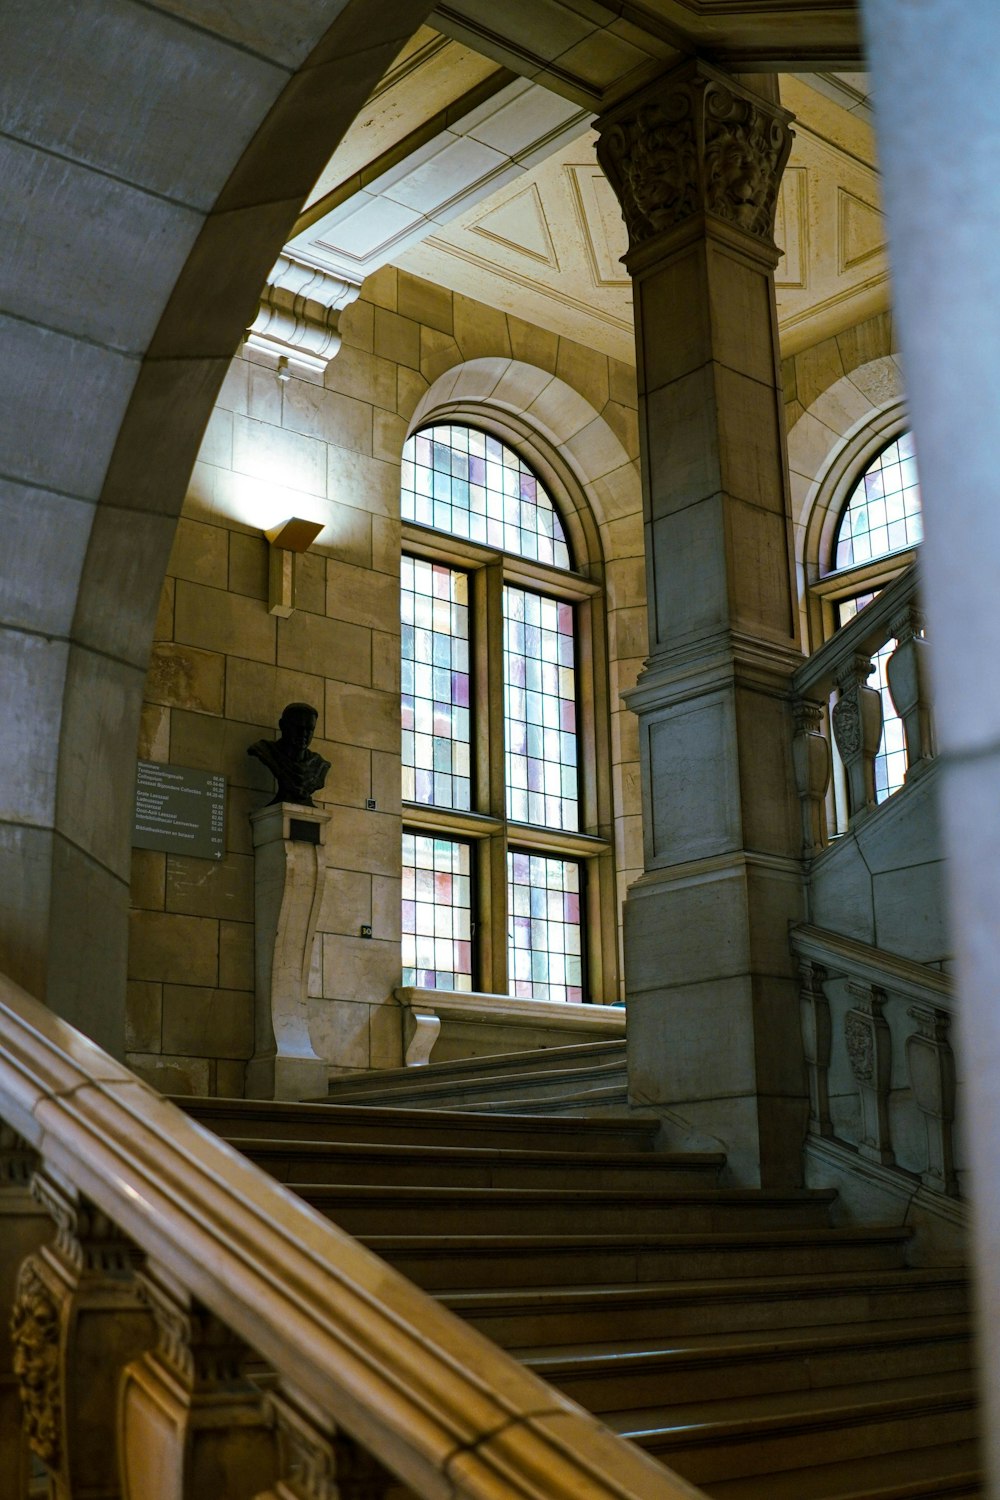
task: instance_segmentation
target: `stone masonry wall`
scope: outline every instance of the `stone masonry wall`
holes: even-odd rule
[[[333,765],[320,801],[331,816],[327,834],[328,871],[310,984],[312,1041],[338,1070],[394,1066],[401,1062],[400,1012],[390,997],[400,978],[399,613],[399,458],[411,413],[432,382],[455,365],[484,356],[515,357],[561,378],[598,410],[633,458],[637,453],[634,371],[616,361],[390,268],[374,277],[342,319],[343,347],[322,378],[281,380],[263,356],[234,359],[195,466],[163,591],[146,691],[139,757],[224,773],[228,779],[227,848],[218,863],[136,849],[133,855],[127,1046],[129,1065],[167,1092],[240,1094],[253,1042],[253,862],[248,815],[271,796],[270,777],[245,749],[255,738],[271,736],[284,703],[304,699],[320,710],[314,745]],[[617,695],[633,682],[646,650],[641,511],[629,500],[601,526],[606,566],[619,893],[642,869],[637,734]],[[267,544],[261,531],[294,513],[327,522],[315,547],[298,560],[297,607],[290,619],[273,618],[267,610]]]

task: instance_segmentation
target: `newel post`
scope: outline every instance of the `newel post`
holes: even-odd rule
[[[833,1134],[828,1085],[832,1035],[830,1006],[825,991],[827,972],[824,966],[803,960],[800,964],[800,1023],[809,1084],[810,1104],[808,1127],[810,1133],[828,1137]]]
[[[845,767],[847,777],[849,812],[851,823],[876,808],[874,764],[881,739],[883,719],[881,696],[877,690],[867,686],[867,679],[874,670],[874,663],[866,652],[857,652],[834,679],[840,695],[832,711],[832,723],[837,746]]]

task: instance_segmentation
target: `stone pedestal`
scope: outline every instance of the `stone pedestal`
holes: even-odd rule
[[[316,808],[282,803],[263,808],[251,816],[255,857],[255,1056],[247,1063],[245,1091],[248,1097],[299,1100],[326,1096],[328,1076],[327,1064],[314,1052],[308,1026],[307,990],[313,943],[322,899],[325,869],[325,831],[330,815]]]
[[[787,1185],[801,1179],[801,1149],[808,1106],[798,1015],[798,993],[786,928],[801,912],[801,820],[794,775],[790,676],[799,664],[773,271],[779,257],[771,236],[779,182],[791,143],[786,114],[775,102],[697,60],[669,73],[601,118],[598,156],[621,201],[631,243],[626,261],[634,286],[650,655],[628,701],[639,717],[644,816],[644,873],[624,905],[630,1098],[678,1120],[680,1133],[721,1142],[738,1179]],[[753,87],[774,94],[772,81],[762,77]]]

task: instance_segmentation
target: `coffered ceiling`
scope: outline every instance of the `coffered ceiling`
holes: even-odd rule
[[[735,59],[747,70],[795,51],[796,72],[780,77],[781,101],[796,115],[794,147],[781,190],[775,237],[784,254],[776,279],[784,352],[792,352],[888,305],[887,271],[867,77],[854,66],[859,59],[854,7],[836,0],[648,0],[641,6],[587,0],[460,0],[441,8],[400,54],[319,179],[288,247],[291,254],[355,283],[388,262],[624,359],[633,359],[631,289],[620,260],[627,242],[617,202],[596,161],[592,124],[596,110],[691,50],[692,37],[725,63]]]

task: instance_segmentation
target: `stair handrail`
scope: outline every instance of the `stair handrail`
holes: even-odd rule
[[[857,654],[872,655],[892,636],[892,623],[901,612],[918,598],[920,593],[920,580],[917,563],[913,563],[887,585],[845,625],[841,627],[821,646],[809,656],[795,672],[792,679],[793,694],[799,698],[817,698],[832,691],[841,668]]]
[[[793,953],[800,959],[820,964],[832,972],[840,972],[865,983],[877,985],[914,1003],[925,1004],[954,1015],[956,1009],[953,983],[948,975],[913,960],[893,954],[883,949],[810,924],[797,924],[790,927],[790,942]]]
[[[555,1391],[136,1077],[133,1073],[6,977],[0,974],[0,1118],[56,1173],[68,1180],[142,1250],[270,1364],[280,1377],[426,1500],[579,1500],[696,1500],[703,1494]]]

